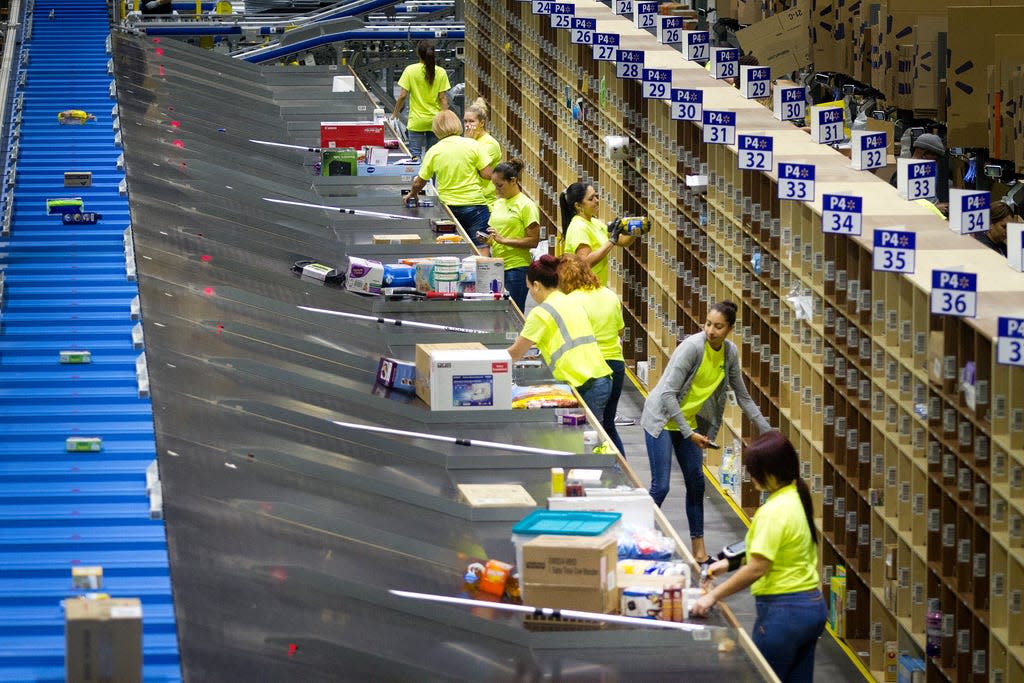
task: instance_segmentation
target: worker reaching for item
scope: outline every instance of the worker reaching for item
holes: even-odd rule
[[[497,198],[490,212],[486,236],[492,257],[504,259],[504,287],[521,311],[525,311],[527,292],[526,274],[532,259],[531,249],[535,248],[540,242],[539,206],[521,191],[520,179],[525,165],[518,158],[495,165],[491,179]]]
[[[608,286],[608,256],[611,251],[620,241],[620,234],[615,220],[611,225],[607,225],[596,218],[599,201],[598,195],[593,185],[582,182],[575,182],[559,195],[559,201],[562,226],[562,252],[576,255],[584,259],[597,277],[602,286]]]
[[[727,390],[732,388],[741,409],[761,433],[772,429],[750,396],[743,381],[738,348],[728,338],[735,324],[737,307],[731,300],[710,304],[703,331],[687,337],[674,351],[660,379],[646,399],[641,419],[651,471],[650,494],[659,508],[667,496],[670,486],[671,461],[673,452],[681,468],[686,488],[685,507],[694,558],[702,564],[708,561],[704,540],[703,507],[705,484],[703,469],[703,450],[712,444],[720,428],[727,399]]]
[[[475,140],[480,147],[482,154],[492,168],[496,167],[502,160],[502,151],[498,142],[486,129],[488,118],[488,106],[483,98],[478,98],[466,108],[463,118],[465,137]],[[497,197],[494,185],[487,180],[481,179],[481,187],[487,207],[492,211]]]
[[[422,40],[418,42],[416,50],[419,61],[406,67],[398,81],[399,91],[392,117],[397,120],[405,105],[406,100],[409,99],[409,113],[406,127],[408,132],[408,147],[413,157],[422,157],[438,140],[432,128],[432,123],[439,112],[448,110],[447,92],[451,87],[446,71],[436,65],[433,41]]]
[[[548,255],[543,255],[529,266],[526,277],[530,294],[538,303],[529,313],[522,331],[508,350],[513,362],[520,360],[532,346],[536,345],[555,378],[573,386],[595,416],[601,419],[612,388],[612,371],[604,360],[593,329],[585,311],[578,303],[559,290],[558,269],[561,259]]]
[[[810,683],[813,679],[815,646],[826,621],[825,601],[819,586],[817,542],[810,491],[799,475],[800,462],[792,443],[778,432],[759,435],[745,450],[743,458],[744,465],[756,489],[767,492],[768,498],[755,513],[745,539],[745,555],[736,554],[711,564],[707,569],[706,588],[711,588],[689,610],[692,616],[706,616],[715,603],[750,586],[756,605],[756,619],[753,629],[753,640],[779,679],[785,683]],[[727,571],[736,573],[718,587],[710,587],[710,580],[716,575]]]

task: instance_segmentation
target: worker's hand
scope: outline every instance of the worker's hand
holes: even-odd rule
[[[491,245],[496,244],[500,244],[502,243],[499,238],[500,237],[493,227],[489,227],[484,234],[487,244]]]
[[[608,223],[609,240],[613,245],[617,244],[623,225],[620,217],[616,217],[614,220]]]
[[[709,594],[705,594],[690,606],[689,612],[691,617],[706,617],[717,601]]]
[[[701,449],[706,449],[711,442],[709,438],[694,431],[689,437],[691,441]]]
[[[718,560],[702,569],[701,576],[701,587],[707,591],[713,583],[714,578],[728,571],[728,560]]]

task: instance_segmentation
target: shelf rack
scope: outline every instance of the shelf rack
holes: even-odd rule
[[[1024,276],[1010,270],[1000,256],[955,233],[928,209],[906,201],[874,174],[852,170],[848,157],[810,137],[710,74],[600,2],[576,0],[575,16],[596,18],[598,32],[619,34],[621,49],[644,49],[646,68],[671,68],[674,87],[702,89],[705,109],[737,112],[737,133],[772,135],[775,160],[815,164],[817,199],[808,203],[778,200],[778,172],[738,171],[736,145],[703,144],[701,124],[673,120],[668,100],[642,98],[640,81],[616,79],[615,63],[594,60],[592,46],[572,43],[570,31],[551,28],[550,17],[532,15],[532,2],[470,0],[466,8],[467,93],[484,97],[492,107],[492,127],[507,156],[525,160],[524,190],[539,202],[545,234],[553,248],[558,192],[582,177],[600,189],[602,216],[645,214],[652,220],[651,234],[611,256],[612,285],[624,302],[626,362],[647,362],[647,385],[654,385],[678,341],[701,325],[710,302],[730,298],[740,306],[735,339],[741,349],[745,379],[764,415],[798,446],[822,536],[822,579],[826,589],[837,564],[846,567],[848,587],[846,640],[881,681],[887,641],[925,651],[925,613],[943,612],[942,655],[928,659],[928,680],[1009,681],[1024,677],[1024,369],[995,364],[996,317],[1015,314],[1024,298]],[[930,278],[933,268],[978,272],[979,307],[974,320],[930,314]],[[898,274],[873,271],[872,236],[876,229],[896,227],[917,232],[916,273]],[[864,197],[863,234],[852,238],[821,232],[822,193]],[[605,135],[628,135],[633,153],[625,162],[606,159],[602,141]],[[729,408],[725,427],[738,443],[753,432],[736,408]],[[761,501],[745,474],[737,501],[749,515]],[[971,361],[977,373],[973,397],[960,390],[959,373]],[[797,315],[791,297],[810,297],[811,319]],[[687,188],[686,175],[707,175],[707,193]]]

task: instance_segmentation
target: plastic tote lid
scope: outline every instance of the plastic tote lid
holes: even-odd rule
[[[512,530],[514,534],[529,535],[553,535],[598,536],[604,533],[621,519],[621,513],[613,512],[597,512],[566,510],[562,511],[536,510],[515,525]]]

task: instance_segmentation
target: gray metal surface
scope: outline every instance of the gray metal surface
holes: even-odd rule
[[[700,636],[629,628],[553,633],[529,632],[518,617],[408,601],[388,594],[388,588],[456,595],[466,563],[489,557],[512,561],[511,526],[526,513],[521,509],[473,510],[458,500],[458,483],[520,483],[539,501],[545,500],[551,466],[600,467],[609,486],[627,481],[610,455],[529,455],[348,430],[331,423],[335,420],[579,452],[582,429],[558,426],[551,410],[433,414],[417,399],[374,387],[376,364],[382,353],[411,361],[416,343],[472,339],[503,348],[522,322],[507,302],[386,302],[300,278],[290,270],[296,259],[313,258],[341,265],[346,253],[380,256],[439,253],[436,245],[400,247],[369,244],[374,231],[427,233],[427,217],[441,217],[441,209],[418,209],[421,221],[385,221],[265,203],[265,196],[402,213],[398,178],[374,186],[347,179],[358,191],[347,196],[342,182],[321,198],[312,177],[307,153],[250,144],[250,138],[295,142],[278,107],[287,89],[266,84],[258,68],[167,40],[159,56],[146,39],[114,37],[114,57],[183,670],[190,681],[543,680],[759,680],[756,669],[741,648],[719,654],[717,640],[736,635],[717,622]],[[487,334],[431,333],[303,311],[301,305],[483,329]],[[323,100],[322,120],[336,119],[365,94]],[[444,253],[467,255],[466,247],[447,246]]]

